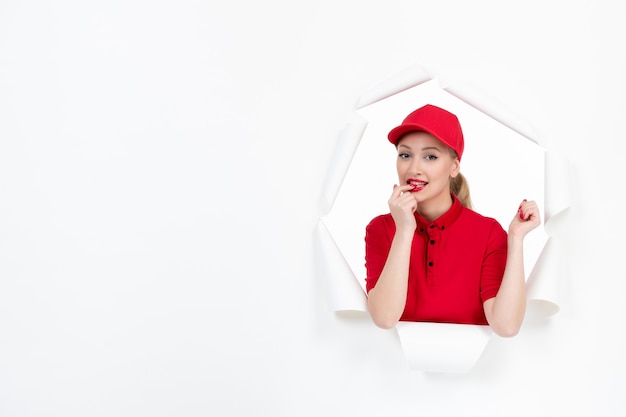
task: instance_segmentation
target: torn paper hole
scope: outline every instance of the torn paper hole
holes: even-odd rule
[[[468,178],[475,210],[487,216],[496,218],[506,229],[522,198],[534,199],[540,207],[546,207],[546,172],[552,168],[543,148],[539,145],[531,127],[503,110],[487,98],[480,95],[475,89],[447,80],[444,90],[437,79],[428,79],[426,71],[417,71],[414,78],[404,71],[399,79],[382,83],[370,92],[366,93],[360,103],[371,103],[354,112],[366,122],[361,124],[363,131],[353,127],[345,130],[352,133],[349,140],[344,133],[341,139],[351,144],[358,142],[358,146],[352,147],[340,142],[338,148],[353,149],[353,154],[341,156],[342,165],[333,166],[329,171],[330,184],[341,184],[336,193],[331,189],[327,198],[328,212],[324,212],[323,224],[328,235],[323,239],[334,242],[325,251],[327,266],[324,278],[330,282],[332,304],[337,311],[341,308],[358,309],[365,306],[364,230],[367,223],[376,215],[388,212],[387,201],[393,185],[397,180],[395,170],[395,150],[386,139],[387,132],[399,123],[409,113],[422,105],[429,103],[448,109],[458,116],[463,127],[466,144],[461,171]],[[544,289],[553,288],[558,276],[544,270],[550,265],[551,249],[544,249],[550,236],[540,227],[525,238],[525,271],[533,271],[529,283],[529,315],[547,316],[559,311],[555,293],[551,294]],[[568,199],[559,197],[552,207],[561,208],[568,204]],[[415,325],[400,323],[403,332]],[[419,352],[404,345],[405,354]],[[437,332],[432,332],[431,343],[437,343]],[[481,355],[476,349],[470,349],[475,358]],[[455,326],[451,326],[449,332],[462,332]],[[541,269],[534,268],[541,255]],[[454,354],[449,359],[452,363],[459,358]],[[423,363],[414,358],[412,364]],[[464,333],[469,327],[462,327]]]

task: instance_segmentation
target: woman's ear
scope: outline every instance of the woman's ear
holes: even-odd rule
[[[450,177],[454,178],[459,174],[460,170],[460,162],[458,158],[459,157],[455,158],[454,158],[450,173]]]

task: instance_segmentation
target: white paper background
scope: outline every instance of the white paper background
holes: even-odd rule
[[[622,393],[626,384],[624,280],[621,237],[624,233],[619,194],[624,139],[622,115],[626,112],[624,6],[620,1],[527,3],[515,6],[496,1],[284,2],[147,2],[0,1],[0,416],[157,416],[240,415],[313,416],[324,415],[623,416],[626,406]],[[439,73],[459,74],[521,116],[571,165],[573,189],[569,228],[562,238],[566,271],[558,315],[525,327],[514,339],[492,338],[472,372],[461,375],[428,375],[408,370],[396,333],[378,330],[367,317],[329,313],[317,269],[313,237],[321,214],[319,203],[337,137],[364,90],[418,62]]]

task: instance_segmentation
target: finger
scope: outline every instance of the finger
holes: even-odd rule
[[[411,211],[415,211],[417,207],[417,203],[415,199],[411,193],[407,192],[404,192],[399,198],[399,204],[410,209]]]
[[[535,201],[529,201],[525,199],[520,203],[518,210],[519,215],[521,220],[528,218],[529,212],[535,208],[537,207]]]
[[[404,184],[406,185],[394,185],[394,188],[392,193],[392,197],[398,197],[404,193],[413,189],[413,185]]]
[[[525,211],[525,213],[527,220],[537,221],[538,223],[540,220],[540,213],[538,207],[533,205],[534,206],[529,206]]]
[[[535,201],[530,201],[524,200],[520,205],[518,211],[520,216],[520,220],[524,220],[525,221],[533,219],[539,219],[539,212],[538,207]]]
[[[401,207],[416,205],[416,201],[410,193],[404,193],[392,199],[391,202],[394,206]]]
[[[524,220],[525,216],[525,207],[527,204],[527,199],[524,199],[520,204],[518,207],[518,213],[520,220]]]
[[[417,208],[417,203],[413,197],[410,193],[405,193],[395,198],[390,198],[389,205],[392,210],[397,209],[409,213],[413,213]]]

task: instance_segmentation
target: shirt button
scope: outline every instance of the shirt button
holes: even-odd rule
[[[431,240],[430,243],[431,244],[435,244],[435,240]]]
[[[431,260],[428,264],[428,266],[432,267],[434,264]]]
[[[420,228],[420,232],[424,233],[423,232],[425,231],[424,228]]]

